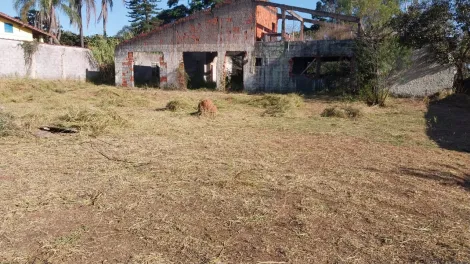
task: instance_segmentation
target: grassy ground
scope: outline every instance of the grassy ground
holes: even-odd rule
[[[0,138],[0,263],[407,263],[412,262],[437,263],[470,261],[470,154],[441,148],[427,136],[426,106],[422,101],[403,99],[392,100],[388,108],[368,108],[357,102],[348,105],[361,110],[361,116],[353,119],[320,116],[325,108],[345,103],[326,98],[310,99],[302,103],[294,96],[279,98],[195,91],[187,92],[148,90],[127,90],[81,83],[14,80],[0,80],[0,103],[3,133]],[[200,117],[193,115],[199,99],[211,98],[220,110],[216,116]],[[81,129],[79,134],[54,135],[39,131],[38,127],[46,125],[72,126]],[[163,110],[169,101],[185,101],[172,111]]]

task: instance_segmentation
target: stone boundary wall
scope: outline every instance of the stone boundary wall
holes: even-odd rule
[[[428,54],[424,48],[419,50],[416,50],[412,53],[411,64],[409,68],[395,76],[391,88],[391,93],[397,96],[410,97],[423,97],[437,92],[443,89],[452,87],[454,76],[454,68],[451,66],[444,66],[431,62]]]
[[[0,57],[0,77],[26,77],[36,79],[63,80],[78,80],[83,81],[96,75],[98,71],[98,66],[90,50],[76,47],[60,46],[45,44],[38,44],[38,49],[32,56],[30,61],[25,60],[25,54],[22,45],[23,41],[0,39],[0,49],[3,53]]]

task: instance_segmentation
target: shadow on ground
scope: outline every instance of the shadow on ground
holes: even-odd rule
[[[450,168],[446,171],[434,169],[427,169],[405,168],[400,168],[400,173],[423,179],[436,181],[444,185],[450,185],[459,186],[463,188],[468,191],[470,191],[470,174],[463,174],[459,177],[458,172],[459,170],[454,168]]]
[[[428,110],[425,116],[427,124],[427,136],[441,147],[446,149],[470,153],[470,96],[457,94],[455,94],[438,101],[429,102]]]

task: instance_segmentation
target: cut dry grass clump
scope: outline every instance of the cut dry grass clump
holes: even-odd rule
[[[183,111],[191,109],[191,104],[188,100],[184,99],[176,99],[168,102],[165,109],[173,112]]]
[[[266,94],[259,98],[254,99],[249,101],[249,104],[253,106],[265,108],[267,110],[262,114],[265,116],[283,116],[287,113],[293,110],[302,106],[304,102],[303,98],[300,95],[296,94],[281,95],[277,94]]]
[[[120,107],[149,106],[149,100],[135,93],[118,89],[113,87],[106,87],[102,88],[94,93],[95,97],[100,100],[98,106],[103,107],[115,106]]]
[[[58,117],[58,121],[55,125],[59,127],[67,127],[76,128],[87,133],[92,136],[96,136],[103,133],[112,127],[123,127],[127,125],[127,121],[114,111],[109,110],[105,110],[90,108],[69,108],[65,114]]]
[[[20,103],[43,102],[50,100],[52,98],[58,98],[66,96],[67,93],[90,87],[90,85],[84,82],[64,81],[52,81],[25,79],[0,79],[0,101],[6,103]]]
[[[321,115],[323,117],[329,117],[346,118],[355,119],[361,117],[363,114],[361,110],[359,108],[351,106],[334,106],[324,109],[324,110]]]
[[[0,137],[9,136],[16,134],[18,128],[14,122],[13,123],[14,118],[11,114],[0,111]]]

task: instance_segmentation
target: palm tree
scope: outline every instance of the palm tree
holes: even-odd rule
[[[105,38],[107,35],[107,30],[108,12],[108,4],[111,12],[112,11],[113,5],[113,0],[100,0],[102,1],[101,6],[101,12],[98,18],[98,23],[102,18],[103,20],[103,34]]]
[[[77,14],[70,6],[72,0],[14,0],[14,6],[18,11],[22,20],[27,21],[28,13],[31,9],[38,8],[38,19],[41,26],[43,23],[48,32],[53,37],[52,41],[53,41],[57,44],[59,44],[58,36],[60,35],[60,23],[57,16],[57,11],[61,11],[69,17],[71,21],[76,21]]]
[[[69,0],[72,2],[72,6],[78,14],[78,20],[72,21],[77,23],[78,24],[81,44],[81,47],[84,47],[84,42],[83,21],[83,15],[82,11],[84,6],[86,7],[86,14],[87,26],[88,26],[91,19],[91,15],[94,14],[96,18],[96,11],[95,0]]]

